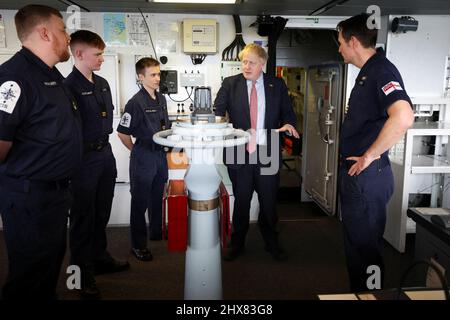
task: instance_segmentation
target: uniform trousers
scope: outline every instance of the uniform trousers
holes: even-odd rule
[[[344,242],[348,273],[352,292],[368,291],[367,281],[373,273],[368,270],[368,266],[377,266],[381,272],[380,282],[382,287],[384,276],[384,264],[382,254],[382,249],[384,244],[383,237],[386,220],[386,206],[392,195],[394,188],[393,174],[388,159],[376,160],[358,175],[349,176],[348,172],[353,162],[349,161],[341,162],[339,173],[339,181],[341,213],[343,225]]]
[[[7,279],[2,291],[3,299],[30,299],[47,300],[56,298],[55,291],[66,247],[67,220],[71,201],[71,196],[68,186],[68,181],[60,182],[37,182],[9,178],[5,182],[4,177],[0,177],[0,211],[3,223],[3,229],[8,255],[9,267]]]
[[[73,203],[70,214],[70,237],[71,263],[79,266],[82,268],[93,268],[95,263],[106,263],[112,259],[110,255],[107,251],[107,244],[106,227],[109,221],[114,193],[115,182],[117,174],[116,166],[116,162],[109,144],[99,151],[90,151],[85,153],[80,168],[72,179]]]
[[[138,249],[143,249],[147,247],[147,239],[161,239],[162,235],[162,202],[164,187],[168,177],[168,169],[166,155],[162,150],[152,150],[147,144],[135,144],[132,150],[130,160],[131,207],[130,222],[132,247]],[[145,217],[146,211],[148,215],[149,227],[148,234]]]

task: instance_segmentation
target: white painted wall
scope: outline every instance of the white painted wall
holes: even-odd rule
[[[440,16],[412,15],[418,22],[418,30],[414,32],[410,31],[405,33],[395,34],[388,32],[387,41],[387,56],[398,68],[403,78],[406,89],[409,95],[413,97],[441,97],[443,93],[445,73],[445,65],[447,57],[450,53],[450,16]],[[395,16],[390,16],[388,21],[392,21]]]
[[[232,16],[216,16],[196,15],[188,16],[177,14],[150,14],[149,26],[154,42],[156,37],[156,27],[159,22],[177,22],[180,32],[182,20],[188,18],[213,18],[217,20],[219,24],[219,52],[215,55],[208,55],[202,65],[193,66],[189,55],[182,53],[181,40],[181,31],[177,43],[177,53],[165,54],[168,59],[168,64],[160,66],[162,69],[171,70],[178,70],[179,72],[190,71],[199,71],[205,74],[205,85],[212,87],[213,99],[220,86],[220,68],[221,54],[224,48],[230,44],[234,38],[234,26]],[[138,55],[153,54],[151,47],[118,47],[107,49],[116,52],[121,56],[120,71],[121,105],[122,109],[127,102],[138,89],[136,85],[134,67],[135,59],[134,55]],[[247,27],[250,23],[254,21],[255,17],[240,17],[244,28],[244,40],[250,42],[257,39],[262,39],[256,33],[256,29]],[[181,100],[186,99],[187,95],[184,89],[179,87],[177,95],[171,95],[176,100]],[[176,103],[166,98],[169,112],[176,112],[177,108]],[[188,100],[185,105],[187,110],[188,104]]]
[[[235,36],[233,18],[228,15],[197,15],[169,14],[149,14],[148,22],[154,43],[157,36],[156,32],[158,23],[176,23],[181,32],[181,22],[186,18],[192,19],[196,18],[203,19],[213,19],[217,20],[219,33],[218,39],[219,44],[218,53],[214,55],[208,55],[202,65],[194,66],[191,61],[190,57],[182,52],[181,35],[179,31],[176,53],[165,54],[168,58],[168,64],[160,66],[163,69],[175,69],[182,73],[185,70],[198,70],[205,73],[205,85],[212,86],[213,100],[220,87],[220,68],[221,54],[224,48],[228,46],[233,40]],[[151,46],[110,46],[106,48],[106,53],[115,53],[119,55],[120,61],[120,78],[119,82],[120,92],[120,107],[123,108],[128,100],[137,92],[138,88],[136,85],[134,67],[135,59],[135,55],[152,55],[153,53]],[[5,27],[7,48],[0,48],[0,60],[2,55],[15,53],[21,46],[17,38],[13,19],[16,11],[12,10],[0,10],[0,14],[3,16]],[[258,36],[254,27],[250,28],[249,25],[256,20],[256,17],[250,16],[242,16],[241,21],[243,29],[243,35],[244,41],[248,43],[258,40],[266,41],[268,38]],[[91,30],[103,36],[103,13],[84,13],[82,14],[94,18],[96,22]],[[179,100],[188,97],[183,89],[179,87],[179,95],[173,95],[174,99]],[[176,112],[176,104],[167,98],[169,112]]]

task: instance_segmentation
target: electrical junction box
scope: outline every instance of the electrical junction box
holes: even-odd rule
[[[213,54],[217,53],[218,47],[218,24],[216,20],[210,19],[185,19],[182,24],[183,28],[183,52],[189,54]]]
[[[177,74],[177,70],[161,70],[160,83],[160,92],[164,94],[177,94],[178,90]]]
[[[221,61],[221,81],[222,81],[227,77],[242,73],[241,67],[242,69],[242,65],[240,61]]]
[[[200,87],[205,85],[205,77],[203,73],[180,73],[180,86],[183,87]]]

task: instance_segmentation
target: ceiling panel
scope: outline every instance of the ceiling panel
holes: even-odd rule
[[[333,15],[340,16],[357,14],[365,11],[369,5],[376,4],[381,8],[382,15],[393,14],[450,14],[450,0],[444,0],[355,0],[341,1],[319,0],[246,0],[241,4],[229,5],[183,4],[172,4],[150,3],[145,0],[127,1],[110,0],[106,1],[79,0],[75,0],[75,2],[91,11],[98,12],[137,12],[139,7],[143,12],[160,13],[187,13],[231,14],[236,13],[243,15],[257,15],[261,14],[284,15],[308,15],[317,9],[330,2],[344,2],[340,5],[336,5],[320,15]],[[1,0],[0,9],[17,9],[25,5],[30,3],[30,1],[18,0]],[[67,0],[43,0],[38,3],[49,5],[64,11],[71,2]]]

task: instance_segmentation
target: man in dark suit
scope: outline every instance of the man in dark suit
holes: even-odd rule
[[[276,78],[263,73],[263,69],[267,61],[267,53],[261,46],[254,44],[249,44],[240,52],[239,57],[242,63],[242,74],[229,77],[224,80],[214,103],[216,115],[223,116],[227,113],[234,128],[249,130],[251,134],[249,143],[243,148],[226,149],[226,162],[235,198],[233,217],[233,228],[230,244],[224,256],[224,260],[231,261],[237,258],[244,250],[246,233],[249,227],[249,218],[250,204],[253,192],[257,191],[260,208],[258,222],[265,244],[265,249],[272,255],[275,260],[284,260],[288,257],[279,245],[277,230],[276,197],[279,184],[279,171],[281,159],[279,132],[284,132],[297,138],[299,133],[295,130],[296,118],[288,94],[287,88],[282,79]]]

